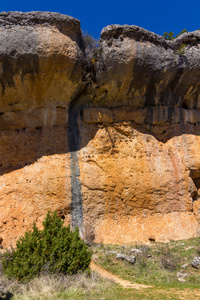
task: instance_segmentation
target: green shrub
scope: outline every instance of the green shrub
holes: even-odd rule
[[[33,223],[33,230],[25,233],[25,236],[20,238],[16,244],[16,248],[6,252],[4,255],[2,262],[3,270],[9,278],[16,278],[19,280],[26,280],[34,277],[42,273],[48,272],[53,273],[74,274],[80,271],[87,270],[91,260],[91,253],[84,241],[80,239],[78,227],[74,231],[70,231],[70,226],[66,227],[63,224],[63,220],[59,217],[58,217],[56,212],[52,214],[49,211],[43,223],[44,228],[40,231]]]
[[[186,44],[182,44],[178,50],[177,53],[178,55],[182,55],[186,53],[185,52]]]
[[[171,30],[168,34],[168,32],[164,32],[163,37],[167,40],[174,40],[175,39],[174,34]]]
[[[168,34],[168,32],[164,32],[163,37],[167,40],[174,40],[175,39],[182,34],[189,31],[185,30],[187,29],[183,29],[179,34],[175,35],[174,34],[171,30]]]

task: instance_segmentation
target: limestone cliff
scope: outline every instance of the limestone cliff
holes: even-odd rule
[[[47,210],[57,210],[66,223],[79,226],[81,233],[86,239],[106,243],[131,243],[135,241],[147,242],[153,239],[157,241],[187,238],[200,235],[200,83],[200,31],[185,33],[172,42],[136,26],[127,26],[111,25],[102,30],[100,43],[92,60],[87,56],[78,20],[60,14],[35,12],[25,13],[14,12],[0,14],[0,202],[0,235],[3,246],[8,246],[36,222],[40,227]]]

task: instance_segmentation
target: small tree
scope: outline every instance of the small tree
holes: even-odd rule
[[[183,29],[179,34],[175,35],[174,34],[171,30],[168,34],[168,32],[164,32],[163,37],[167,40],[173,40],[177,38],[179,36],[184,33],[185,33],[189,32],[185,29]]]
[[[98,48],[99,41],[90,35],[86,32],[82,32],[84,33],[82,34],[85,47],[85,52],[90,61],[91,61],[96,58],[94,58],[97,52],[97,48]]]
[[[167,40],[174,40],[175,38],[174,34],[171,30],[168,34],[168,32],[164,32],[163,37]]]
[[[189,32],[185,29],[183,29],[177,36],[176,34],[176,38],[184,33],[185,33]]]
[[[8,277],[12,278],[16,278],[19,280],[26,280],[34,277],[43,272],[70,274],[74,274],[78,272],[88,269],[91,259],[91,253],[88,249],[88,247],[84,241],[80,239],[78,227],[74,231],[70,231],[70,226],[66,227],[63,224],[63,220],[57,216],[57,211],[52,214],[48,212],[43,223],[44,229],[40,231],[33,223],[33,230],[25,233],[25,236],[21,238],[17,241],[16,248],[9,252],[7,251],[4,255],[2,262],[3,270]]]

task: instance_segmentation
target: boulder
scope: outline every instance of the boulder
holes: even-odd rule
[[[200,257],[195,257],[192,262],[192,267],[197,268],[195,269],[199,269],[200,267]]]
[[[138,254],[142,254],[142,250],[138,249],[131,249],[130,252],[133,253]]]
[[[135,264],[136,260],[136,257],[135,256],[131,256],[119,253],[116,255],[116,259],[117,259],[121,260],[126,261],[132,264]]]
[[[188,275],[188,273],[185,273],[181,271],[177,273],[178,281],[183,282],[187,281],[185,279]]]

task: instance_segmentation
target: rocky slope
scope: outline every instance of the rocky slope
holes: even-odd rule
[[[94,49],[92,58],[86,54],[79,21],[70,17],[55,13],[27,12],[0,13],[0,190],[0,238],[3,246],[8,246],[36,222],[40,227],[47,210],[57,210],[66,223],[79,226],[81,234],[88,240],[106,243],[131,243],[135,241],[147,242],[152,240],[161,241],[186,238],[200,235],[200,136],[200,31],[185,33],[172,42],[136,26],[127,26],[111,25],[102,30],[100,43],[98,49]]]

